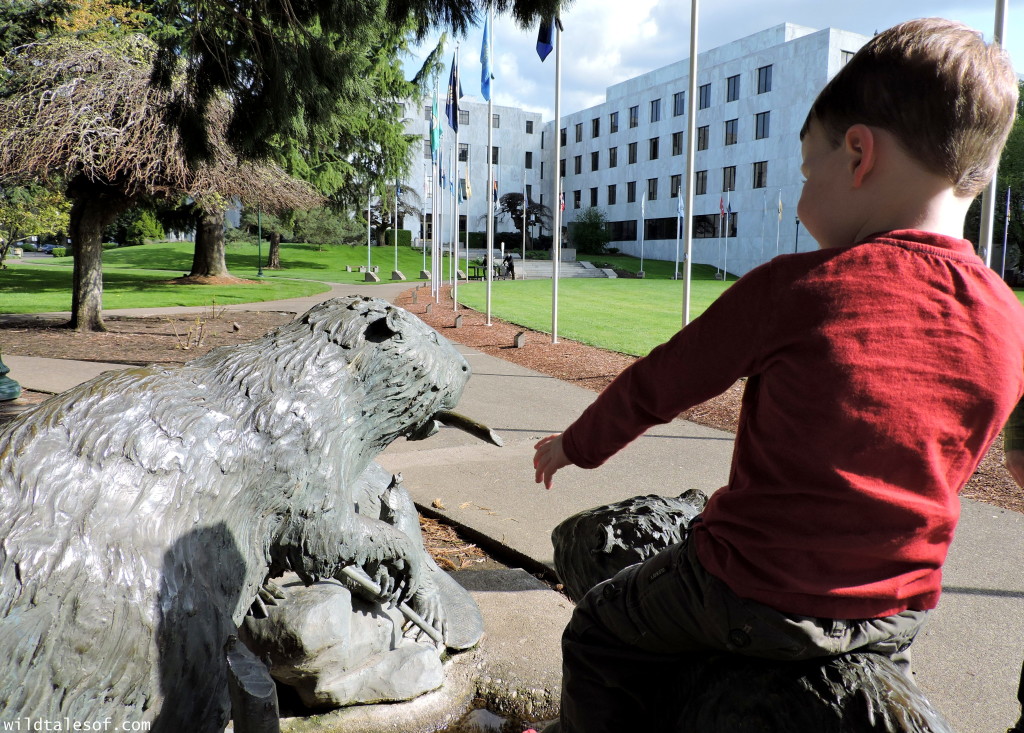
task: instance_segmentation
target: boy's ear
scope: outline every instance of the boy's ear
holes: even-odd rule
[[[854,188],[859,188],[875,166],[877,151],[875,136],[871,128],[863,124],[855,124],[846,131],[844,138],[844,146],[848,159],[848,164]]]

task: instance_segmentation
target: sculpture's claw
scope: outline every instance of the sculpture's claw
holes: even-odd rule
[[[266,606],[258,594],[249,608],[247,615],[257,619],[265,619],[269,617],[269,614]]]

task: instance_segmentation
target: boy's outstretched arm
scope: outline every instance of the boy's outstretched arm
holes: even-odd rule
[[[1018,486],[1024,487],[1024,400],[1022,400],[1013,411],[1006,425],[1004,437],[1005,457],[1004,465]]]
[[[546,489],[551,489],[553,476],[561,468],[571,464],[562,447],[562,434],[556,434],[545,437],[535,444],[535,454],[533,462],[535,469],[535,479],[537,483],[544,483]]]

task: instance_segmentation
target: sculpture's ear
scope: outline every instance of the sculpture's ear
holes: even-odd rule
[[[381,343],[392,337],[399,332],[393,327],[390,309],[386,316],[375,319],[368,324],[364,332],[364,338],[367,342],[376,343]]]

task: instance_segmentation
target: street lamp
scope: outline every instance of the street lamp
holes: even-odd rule
[[[797,216],[795,219],[796,226],[795,237],[795,246],[794,253],[798,252],[799,229],[800,225],[800,221]]]
[[[258,208],[258,270],[257,274],[259,278],[263,276],[262,259],[261,249],[262,237],[261,210],[262,209]]]

